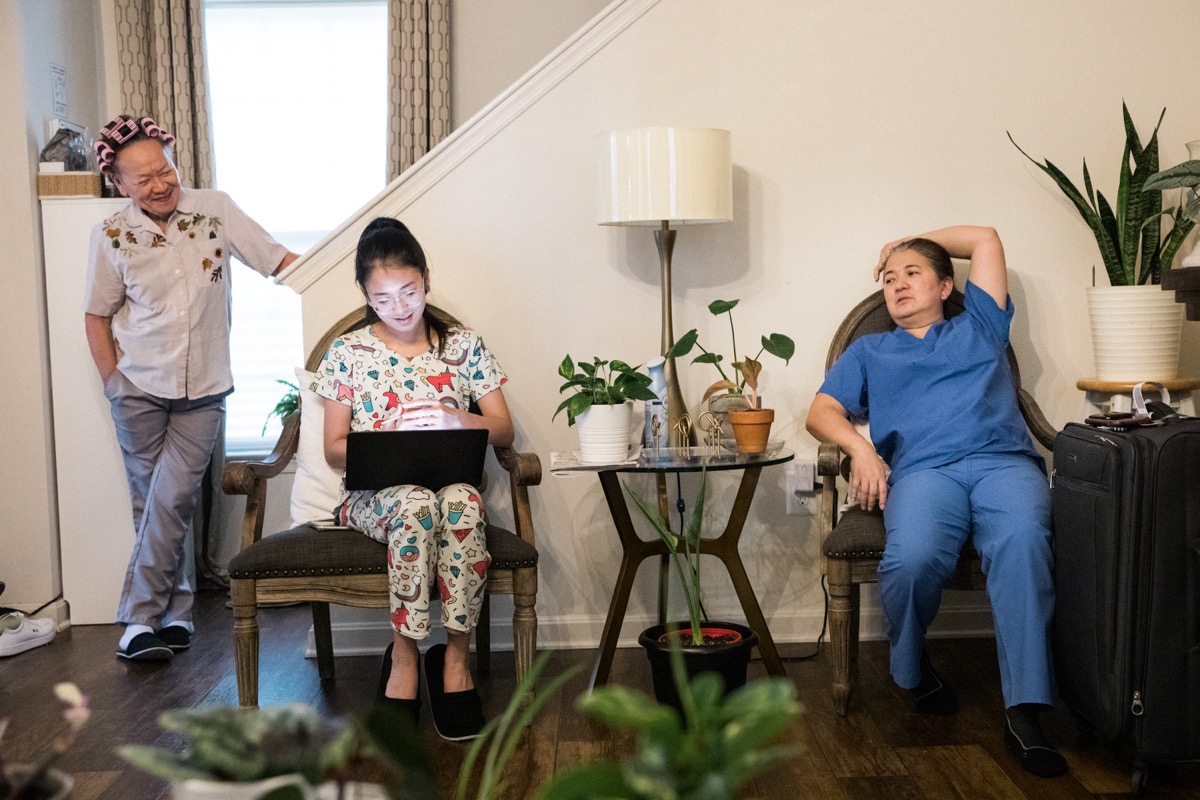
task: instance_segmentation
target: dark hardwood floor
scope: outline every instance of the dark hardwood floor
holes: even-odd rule
[[[1131,767],[1126,755],[1080,736],[1066,711],[1048,715],[1046,728],[1062,746],[1072,768],[1068,776],[1044,781],[1025,774],[1005,750],[1001,734],[1001,698],[992,640],[937,640],[930,645],[936,665],[959,694],[961,709],[953,718],[923,718],[912,713],[906,693],[894,687],[886,673],[886,644],[863,643],[857,692],[848,718],[835,716],[829,694],[829,665],[826,656],[786,664],[806,711],[785,737],[801,747],[800,755],[754,783],[746,796],[761,798],[1001,798],[1116,798],[1128,794]],[[121,743],[172,744],[178,741],[157,728],[157,714],[169,708],[236,703],[230,620],[222,592],[203,592],[198,599],[199,630],[193,648],[165,665],[130,664],[115,658],[116,626],[80,626],[61,633],[54,643],[0,661],[0,716],[12,717],[1,751],[9,761],[25,761],[46,750],[61,725],[51,686],[58,681],[73,680],[89,695],[93,718],[60,765],[76,777],[74,800],[118,800],[166,797],[167,786],[126,766],[112,751]],[[352,715],[370,701],[377,682],[379,657],[338,658],[336,680],[322,684],[314,661],[301,657],[310,617],[304,606],[262,611],[261,704],[305,701],[332,715]],[[510,765],[508,798],[529,798],[541,781],[569,764],[599,756],[621,756],[634,746],[629,734],[614,734],[579,717],[572,704],[583,688],[594,650],[554,652],[547,674],[576,665],[584,667],[535,720]],[[1154,768],[1147,794],[1151,797],[1200,799],[1200,764]],[[500,713],[514,685],[511,654],[501,652],[493,657],[493,674],[478,681],[489,714]],[[465,748],[437,741],[425,710],[422,725],[438,758],[439,780],[449,798]],[[641,650],[621,650],[614,663],[613,681],[649,692],[649,674]],[[812,645],[783,646],[784,657],[810,652]],[[753,663],[750,678],[765,674],[761,664]]]

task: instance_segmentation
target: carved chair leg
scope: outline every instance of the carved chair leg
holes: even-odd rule
[[[485,593],[482,602],[478,623],[475,630],[476,646],[476,661],[478,669],[481,675],[489,675],[491,668],[491,632],[490,595]]]
[[[852,664],[857,661],[859,653],[861,610],[860,595],[861,584],[855,583],[850,585],[850,630],[849,634],[850,650],[849,657]]]
[[[830,594],[829,609],[830,638],[833,672],[832,693],[835,709],[840,716],[845,716],[848,711],[851,688],[850,682],[851,626],[852,597],[855,587],[847,583],[837,582],[831,579],[828,585]]]
[[[537,574],[535,569],[518,569],[514,578],[514,595],[513,632],[516,679],[519,684],[532,665],[536,653],[537,625],[536,605]]]
[[[333,678],[335,671],[329,606],[327,602],[315,602],[310,603],[313,619],[314,639],[317,656],[319,676],[321,680],[329,680]]]
[[[258,707],[259,628],[256,619],[256,581],[246,579],[232,579],[231,584],[231,593],[233,616],[235,663],[239,703],[240,707]]]

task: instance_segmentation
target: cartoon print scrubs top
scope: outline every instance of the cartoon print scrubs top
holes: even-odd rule
[[[334,341],[318,369],[314,390],[320,396],[351,406],[351,431],[376,430],[384,420],[394,417],[400,404],[420,399],[435,399],[453,408],[465,410],[480,398],[503,385],[508,378],[477,332],[464,328],[453,328],[446,339],[441,356],[432,349],[410,360],[394,352],[367,327],[348,333]]]
[[[819,391],[836,399],[854,418],[870,421],[870,437],[880,457],[890,466],[889,484],[911,471],[946,465],[973,453],[1023,454],[1042,464],[1020,412],[1007,355],[1010,323],[1015,310],[1010,298],[1004,310],[983,290],[968,281],[965,292],[965,312],[937,323],[920,339],[900,328],[891,332],[864,336],[854,341],[830,369]]]

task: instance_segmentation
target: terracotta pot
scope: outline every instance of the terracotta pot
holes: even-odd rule
[[[728,417],[739,452],[748,453],[759,453],[766,452],[770,431],[774,418],[774,409],[750,409],[748,410],[730,410]]]
[[[711,631],[716,643],[700,645],[691,645],[689,621],[654,626],[645,630],[639,637],[639,642],[646,650],[651,667],[655,697],[659,702],[680,709],[680,703],[670,664],[670,640],[676,631],[683,631],[682,650],[686,672],[689,678],[704,672],[717,672],[723,679],[726,694],[744,685],[751,652],[758,642],[758,637],[750,628],[735,623],[708,621],[701,626],[707,640]]]

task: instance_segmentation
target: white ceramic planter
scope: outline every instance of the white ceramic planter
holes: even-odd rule
[[[234,782],[203,780],[186,780],[172,783],[171,792],[173,800],[257,800],[270,792],[285,786],[296,786],[304,800],[314,800],[316,793],[313,787],[299,774],[290,774],[252,782]]]
[[[575,426],[578,431],[580,447],[580,460],[587,463],[619,463],[627,458],[631,441],[632,402],[627,402],[620,405],[594,405],[581,415],[577,416]]]
[[[1153,286],[1092,287],[1087,289],[1097,380],[1125,382],[1147,380],[1165,380],[1177,377],[1184,306],[1176,302],[1172,293]]]

